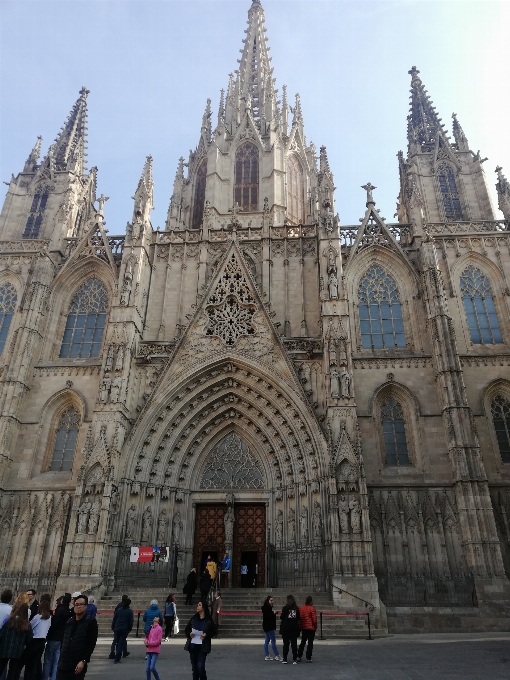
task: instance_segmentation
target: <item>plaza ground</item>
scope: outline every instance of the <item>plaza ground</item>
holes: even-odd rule
[[[510,633],[488,634],[398,635],[376,640],[334,640],[317,641],[314,646],[313,663],[303,662],[297,666],[264,661],[261,639],[240,640],[228,639],[213,640],[213,647],[207,662],[208,680],[262,680],[289,675],[310,680],[316,679],[342,680],[508,680],[510,676]],[[130,656],[115,667],[108,657],[110,640],[100,638],[86,678],[103,678],[108,676],[109,680],[139,680],[145,677],[144,648],[141,639],[129,639]],[[184,651],[184,636],[163,644],[157,667],[161,680],[191,680],[191,670],[188,653]],[[279,650],[281,654],[281,639],[277,639]]]

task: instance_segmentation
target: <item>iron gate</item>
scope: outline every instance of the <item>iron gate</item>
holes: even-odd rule
[[[326,564],[325,548],[321,546],[315,547],[303,547],[296,545],[285,548],[277,548],[273,545],[268,545],[268,587],[306,587],[318,590],[327,590],[329,586],[329,581]]]
[[[166,587],[175,588],[177,584],[177,577],[178,569],[177,565],[178,553],[178,546],[170,546],[169,562],[159,561],[134,563],[130,562],[130,557],[131,551],[130,547],[120,547],[115,579],[115,587],[121,589],[132,587],[136,587],[153,586],[157,588],[164,588]]]

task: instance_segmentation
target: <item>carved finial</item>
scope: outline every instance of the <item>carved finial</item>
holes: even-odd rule
[[[104,206],[107,201],[110,199],[102,194],[101,195],[100,197],[96,199],[99,204],[98,211],[98,215],[103,215]]]
[[[82,86],[82,87],[79,93],[80,94],[82,99],[86,99],[89,93],[90,93],[90,89],[89,91],[86,86]]]
[[[496,170],[498,181],[496,184],[496,188],[498,195],[498,204],[499,208],[503,213],[506,220],[510,220],[510,183],[502,172],[502,167],[497,165]]]
[[[366,185],[361,185],[363,186],[361,188],[365,189],[367,193],[367,200],[366,204],[367,208],[370,205],[375,205],[375,202],[373,198],[372,191],[376,189],[378,187],[373,186],[369,181]]]
[[[228,229],[235,232],[238,229],[242,227],[242,226],[237,216],[239,212],[242,212],[242,207],[236,202],[233,207],[227,211],[233,215],[230,222],[227,226]]]

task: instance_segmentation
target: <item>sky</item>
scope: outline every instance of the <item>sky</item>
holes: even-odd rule
[[[147,154],[154,155],[155,208],[152,214],[153,228],[164,226],[178,159],[197,146],[206,99],[211,97],[215,122],[220,89],[227,87],[229,73],[236,69],[251,0],[0,0],[0,181],[20,172],[38,134],[43,136],[43,155],[64,122],[83,84],[89,88],[88,166],[98,166],[98,192],[110,197],[104,213],[109,234],[122,234],[132,215],[133,197]],[[510,139],[508,117],[510,103],[508,37],[510,2],[503,0],[374,0],[262,0],[277,89],[286,83],[290,100],[300,92],[307,140],[326,147],[336,186],[335,199],[341,225],[357,224],[364,213],[366,193],[359,187],[369,181],[378,188],[373,192],[382,216],[393,222],[399,188],[397,152],[406,149],[406,117],[409,109],[410,67],[415,65],[441,117],[451,132],[451,114],[455,111],[473,150],[488,158],[484,168],[498,218],[494,168],[500,164],[510,180]]]

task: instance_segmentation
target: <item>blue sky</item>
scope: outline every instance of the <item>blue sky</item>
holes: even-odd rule
[[[206,98],[211,97],[216,116],[220,88],[227,86],[228,76],[237,66],[250,0],[93,0],[1,0],[0,11],[0,181],[19,172],[38,134],[42,134],[44,154],[62,125],[83,84],[89,88],[88,164],[98,166],[98,191],[111,197],[104,211],[110,234],[123,233],[132,212],[132,199],[147,153],[154,156],[155,208],[152,217],[153,227],[164,225],[178,158],[197,145]],[[397,150],[406,148],[406,120],[410,85],[409,68],[415,64],[441,117],[451,131],[451,113],[455,110],[474,151],[490,158],[484,165],[494,202],[495,166],[501,164],[510,180],[509,85],[508,27],[510,23],[510,3],[504,1],[362,0],[262,0],[277,88],[287,83],[289,95],[300,92],[308,141],[326,145],[336,185],[336,206],[342,224],[356,224],[364,212],[365,193],[359,186],[370,180],[378,189],[373,193],[383,216],[393,221],[398,190]]]

